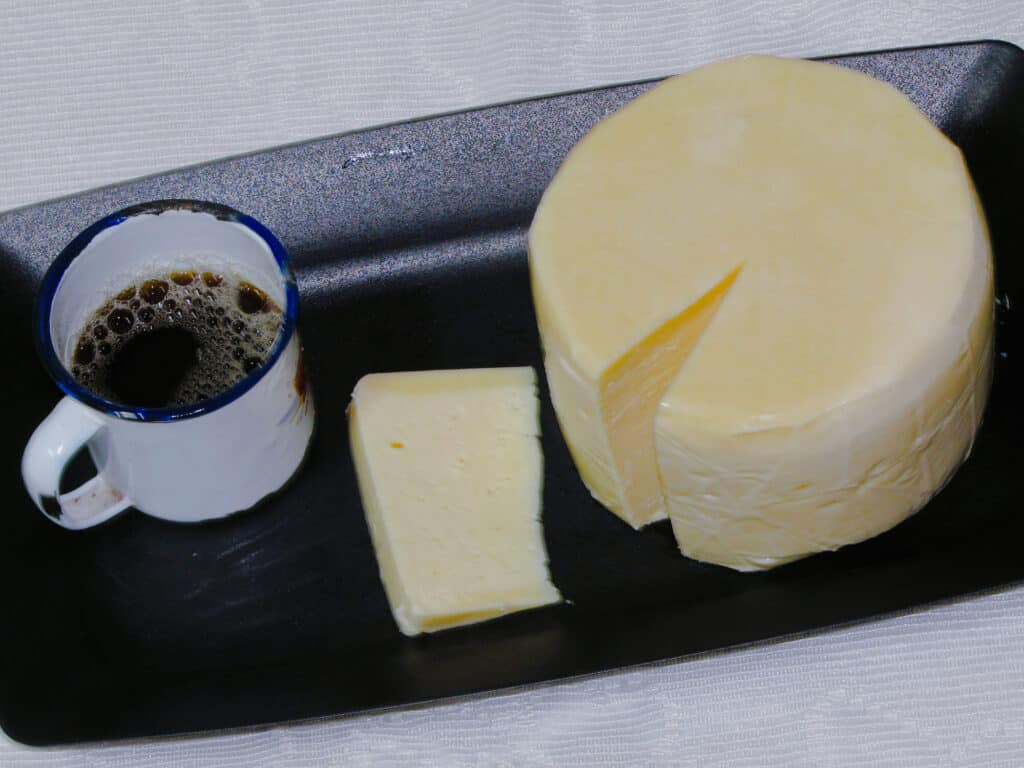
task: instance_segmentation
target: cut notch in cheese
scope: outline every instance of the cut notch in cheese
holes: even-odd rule
[[[400,630],[409,636],[469,624],[561,600],[550,579],[540,518],[542,470],[535,374],[531,367],[374,374],[363,377],[356,386],[349,409],[350,440],[365,513],[391,609]]]
[[[607,425],[609,446],[615,468],[620,502],[614,511],[635,528],[667,516],[657,468],[653,422],[663,394],[699,340],[721,304],[742,268],[738,266],[702,297],[648,335],[614,363],[601,377],[601,419]]]

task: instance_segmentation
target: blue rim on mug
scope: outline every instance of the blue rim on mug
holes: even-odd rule
[[[36,303],[34,315],[34,335],[38,353],[52,378],[65,394],[107,415],[130,420],[154,422],[174,421],[199,416],[216,410],[236,400],[254,386],[277,361],[295,332],[298,307],[298,293],[287,252],[282,244],[270,230],[255,218],[218,203],[183,199],[166,199],[137,204],[110,214],[92,224],[75,237],[63,250],[49,267],[43,279]],[[54,349],[50,325],[50,308],[65,272],[76,257],[103,231],[118,226],[139,215],[157,215],[169,211],[187,211],[206,214],[246,227],[266,244],[275,259],[285,286],[286,299],[281,328],[264,363],[230,387],[209,398],[185,406],[152,408],[134,407],[108,400],[82,386],[72,375]]]

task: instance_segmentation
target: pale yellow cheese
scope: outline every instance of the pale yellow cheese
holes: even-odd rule
[[[600,501],[635,526],[668,512],[683,553],[740,569],[762,568],[867,538],[895,525],[933,496],[969,451],[985,402],[992,365],[992,266],[985,224],[960,152],[901,93],[862,74],[826,64],[748,56],[720,63],[668,80],[601,123],[574,148],[544,195],[529,234],[531,275],[548,379],[559,421],[586,484]],[[675,347],[650,341],[667,335],[678,341]]]
[[[363,505],[386,592],[395,620],[403,633],[413,635],[471,623],[559,601],[560,595],[550,580],[540,515],[543,478],[535,374],[531,367],[373,374],[363,377],[356,386],[349,409],[350,439]]]

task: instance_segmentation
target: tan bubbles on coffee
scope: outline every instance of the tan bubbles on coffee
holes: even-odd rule
[[[72,357],[72,373],[82,385],[113,402],[136,407],[173,407],[190,405],[213,396],[232,386],[265,362],[283,321],[283,312],[265,292],[250,283],[213,272],[202,272],[181,270],[151,277],[118,293],[93,315],[80,333]]]
[[[169,278],[176,284],[180,286],[186,286],[191,284],[196,278],[196,273],[191,270],[185,270],[183,271],[177,271],[170,273]]]
[[[149,304],[157,304],[164,300],[170,287],[166,281],[157,279],[151,279],[143,282],[140,292],[143,299]]]
[[[245,314],[253,314],[266,311],[269,301],[267,294],[257,287],[246,281],[241,281],[238,287],[237,300],[238,306]]]

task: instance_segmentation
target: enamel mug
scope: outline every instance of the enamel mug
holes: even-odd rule
[[[250,508],[283,486],[301,465],[313,431],[314,413],[296,327],[298,294],[285,249],[265,225],[225,206],[194,201],[168,200],[139,205],[114,213],[88,227],[63,250],[45,275],[37,301],[34,332],[41,360],[65,396],[33,433],[23,454],[22,475],[28,492],[43,514],[68,529],[83,529],[105,521],[128,507],[167,521],[196,522],[219,518]],[[78,333],[97,310],[130,281],[183,270],[230,272],[262,289],[283,311],[282,325],[265,361],[235,384],[205,399],[182,407],[140,408],[115,403],[82,386],[69,370]],[[83,485],[66,493],[59,493],[60,480],[67,463],[83,448],[88,448],[98,473]]]

